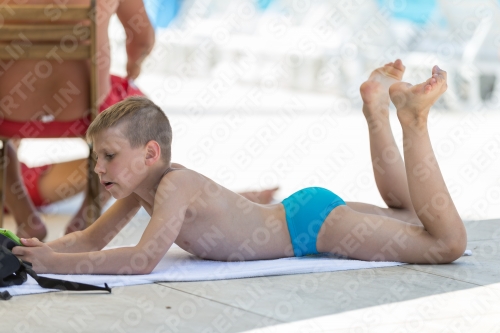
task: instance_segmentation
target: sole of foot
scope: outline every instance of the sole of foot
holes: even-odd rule
[[[405,67],[400,59],[394,61],[374,70],[369,77],[360,87],[360,92],[364,105],[365,106],[370,109],[388,108],[389,104],[389,87],[395,83],[400,82],[404,74]]]
[[[427,119],[427,116],[431,107],[447,89],[447,75],[446,71],[442,70],[437,66],[434,66],[432,70],[432,75],[429,79],[422,83],[415,85],[403,82],[399,82],[392,85],[389,90],[390,97],[398,112],[398,117],[402,123],[418,121]]]

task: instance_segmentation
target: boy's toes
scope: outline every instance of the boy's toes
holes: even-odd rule
[[[438,78],[439,82],[443,84],[446,83],[447,79],[447,73],[444,71],[440,71],[438,74]]]
[[[424,87],[424,93],[428,93],[432,91],[433,90],[433,86],[429,83],[430,84],[426,84]]]
[[[396,62],[392,63],[391,62],[389,66],[385,66],[385,69],[389,75],[399,80],[401,80],[403,76],[405,70],[405,66],[403,65],[401,60],[397,59]]]
[[[439,68],[436,64],[434,67],[433,65],[432,71],[432,75],[437,74],[439,69]]]
[[[394,66],[393,67],[399,70],[404,71],[405,69],[405,67],[400,59],[398,59],[394,62]]]
[[[438,76],[445,80],[447,80],[447,72],[441,69],[436,65],[435,65],[432,70],[432,75],[434,76]]]
[[[431,79],[436,83],[432,85],[434,86],[439,86],[440,88],[443,92],[447,90],[447,72],[441,69],[440,69],[437,65],[433,67],[432,72],[433,73]]]

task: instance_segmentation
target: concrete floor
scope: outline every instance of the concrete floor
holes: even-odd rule
[[[497,332],[500,321],[500,261],[499,256],[500,220],[466,222],[469,238],[469,247],[473,252],[473,256],[461,258],[451,265],[429,266],[415,265],[339,272],[277,276],[217,281],[161,283],[115,288],[112,294],[84,294],[60,292],[15,297],[6,302],[0,302],[1,332],[182,332],[223,333],[248,331],[256,332]],[[47,217],[50,227],[50,239],[62,232],[67,215],[51,215]],[[13,221],[7,218],[6,227],[13,229]],[[136,240],[131,238],[124,240],[124,245]]]

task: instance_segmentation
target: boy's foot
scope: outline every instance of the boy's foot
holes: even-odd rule
[[[275,187],[275,188],[263,190],[262,191],[244,192],[243,192],[239,194],[251,201],[260,204],[269,204],[274,200],[274,196],[279,187]]]
[[[373,71],[367,81],[362,84],[360,88],[360,91],[363,102],[363,112],[367,118],[368,118],[381,113],[386,116],[388,116],[389,105],[390,101],[389,96],[389,87],[393,84],[401,81],[405,70],[405,67],[400,59],[398,59],[393,63],[389,63]]]
[[[438,66],[434,66],[432,70],[432,76],[426,81],[420,84],[414,86],[408,83],[402,82],[396,83],[391,86],[389,91],[391,99],[397,109],[398,118],[403,125],[425,123],[429,112],[430,108],[447,89],[447,73],[439,68]]]

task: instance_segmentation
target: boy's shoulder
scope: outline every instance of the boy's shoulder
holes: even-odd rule
[[[179,192],[190,192],[202,186],[202,181],[207,178],[193,170],[187,168],[181,165],[176,163],[172,163],[170,168],[166,172],[161,179],[158,185],[158,190],[163,193],[168,192],[174,191],[180,194]]]

